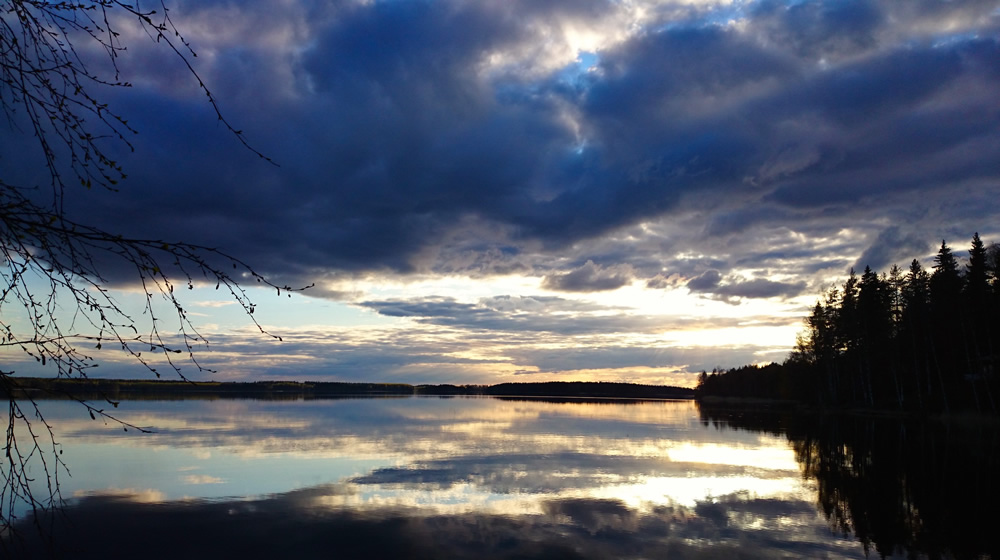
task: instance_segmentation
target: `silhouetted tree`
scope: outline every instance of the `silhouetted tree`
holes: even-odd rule
[[[919,403],[923,405],[923,398],[932,394],[932,365],[933,343],[930,327],[930,277],[917,259],[913,259],[905,278],[902,291],[903,307],[899,335],[902,339],[902,343],[909,356],[910,378],[912,382],[911,388]]]
[[[823,301],[817,301],[806,320],[806,329],[797,336],[795,347],[783,365],[766,373],[738,367],[718,375],[700,392],[706,395],[720,392],[778,398],[792,398],[835,406],[854,404],[950,410],[954,406],[998,413],[996,371],[998,342],[996,332],[998,271],[1000,252],[996,245],[986,247],[976,234],[973,238],[968,265],[962,267],[945,241],[934,258],[934,272],[928,275],[918,259],[913,259],[906,274],[894,264],[888,274],[879,274],[867,266],[860,278],[852,270],[841,287],[828,290]]]
[[[963,352],[965,341],[961,333],[964,328],[961,301],[962,279],[959,273],[959,264],[944,239],[934,260],[934,270],[930,279],[931,312],[934,334],[936,361],[935,365],[938,375],[942,396],[947,408],[948,394],[960,375],[959,369],[965,369],[967,365]]]
[[[902,408],[905,400],[905,391],[904,384],[901,374],[902,345],[901,340],[901,328],[904,308],[903,291],[905,283],[901,267],[893,263],[886,280],[886,287],[888,294],[890,321],[890,341],[888,351],[889,366],[897,403]]]
[[[987,263],[987,251],[977,232],[973,237],[969,253],[969,261],[966,267],[964,287],[964,297],[963,316],[967,319],[963,322],[967,327],[965,345],[968,354],[969,374],[974,388],[983,387],[986,406],[995,410],[991,388],[987,377],[992,356],[991,327],[989,320],[991,302]],[[980,406],[978,389],[974,393],[977,400],[977,407]]]
[[[966,266],[965,285],[965,290],[971,304],[979,304],[980,306],[984,303],[989,287],[988,282],[987,251],[977,232],[973,237],[969,253],[969,262]]]
[[[887,399],[891,391],[889,387],[889,351],[891,344],[893,326],[892,321],[891,296],[888,283],[867,265],[859,283],[858,309],[860,333],[859,351],[861,355],[857,377],[861,393],[861,400],[871,406],[878,400]]]
[[[5,161],[24,157],[33,144],[46,170],[46,184],[23,184],[0,175],[0,346],[6,353],[20,351],[59,377],[83,378],[97,365],[96,353],[106,346],[121,350],[158,377],[162,366],[184,378],[180,368],[183,361],[202,371],[194,352],[204,342],[182,304],[180,293],[200,282],[225,290],[253,320],[254,305],[239,282],[264,283],[281,292],[289,287],[273,285],[241,260],[215,248],[174,241],[128,237],[68,218],[64,204],[69,189],[115,189],[126,174],[107,149],[115,139],[131,148],[128,137],[136,131],[98,96],[109,87],[130,87],[119,75],[117,61],[125,52],[122,36],[146,34],[157,44],[177,55],[177,62],[189,71],[221,122],[240,142],[263,158],[222,115],[214,97],[188,61],[193,52],[173,24],[164,5],[149,10],[136,1],[118,0],[71,1],[9,0],[3,3],[0,18],[0,105],[11,128],[25,132],[23,144],[2,146]],[[25,506],[39,515],[59,505],[58,474],[63,468],[51,429],[37,403],[20,392],[16,372],[0,369],[0,390],[9,400],[0,507],[0,535],[9,530],[12,509]],[[132,271],[130,283],[145,291],[144,325],[135,319],[137,315],[120,304],[109,287],[110,272]],[[81,401],[92,416],[115,419],[104,407]],[[34,493],[48,487],[46,496]]]

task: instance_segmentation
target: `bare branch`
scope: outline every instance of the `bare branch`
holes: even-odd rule
[[[106,348],[123,352],[159,378],[161,366],[182,379],[190,378],[181,368],[193,366],[195,372],[209,372],[195,357],[208,343],[190,319],[179,294],[203,282],[226,290],[261,333],[277,340],[254,317],[255,305],[241,282],[248,281],[291,293],[300,290],[273,284],[246,263],[217,248],[178,242],[127,237],[68,219],[64,207],[67,188],[99,188],[115,190],[127,174],[111,154],[113,145],[134,149],[129,138],[138,132],[93,92],[109,87],[131,88],[122,78],[118,59],[127,52],[118,26],[134,26],[173,56],[199,86],[220,123],[247,149],[271,164],[222,113],[217,100],[191,62],[197,55],[175,26],[162,0],[153,9],[141,6],[139,0],[0,0],[0,108],[10,127],[32,139],[48,172],[48,185],[14,185],[0,177],[0,351],[19,351],[63,378],[86,378],[98,365],[97,354]],[[61,504],[59,474],[67,472],[53,431],[33,397],[20,390],[15,372],[0,369],[0,392],[8,395],[8,420],[0,485],[0,536],[12,530],[16,511],[30,511],[38,525]],[[124,270],[129,284],[140,287],[146,299],[139,310],[126,309],[110,290]],[[148,431],[74,395],[61,395],[79,402],[90,416],[141,432]],[[106,396],[105,401],[115,409],[119,404]]]

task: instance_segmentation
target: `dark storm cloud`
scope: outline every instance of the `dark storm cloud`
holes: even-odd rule
[[[195,28],[196,67],[220,100],[227,117],[281,167],[261,163],[221,129],[176,65],[152,46],[137,41],[123,65],[136,89],[112,94],[111,100],[142,133],[135,139],[136,155],[122,154],[130,176],[121,193],[87,193],[71,202],[77,213],[121,233],[193,241],[226,248],[280,281],[302,286],[331,272],[390,271],[489,275],[515,272],[544,276],[549,289],[585,292],[623,287],[642,266],[641,279],[658,276],[651,263],[688,252],[758,255],[775,224],[813,239],[859,227],[870,241],[889,224],[912,220],[908,235],[944,228],[973,231],[998,217],[996,208],[976,203],[975,225],[953,193],[992,198],[998,195],[1000,50],[996,2],[761,1],[724,9],[648,10],[651,18],[631,27],[627,6],[615,2],[471,3],[444,1],[345,3],[308,7],[294,3],[276,12],[271,4],[184,3],[175,17]],[[702,213],[698,231],[655,238],[648,228],[621,240],[610,261],[580,247],[629,228],[679,220],[692,211]],[[850,257],[833,256],[823,247],[802,248],[779,263],[785,274],[823,268],[816,263],[877,257],[890,240],[850,246]],[[571,62],[570,31],[610,37],[594,46],[597,64],[588,70]],[[730,297],[777,297],[797,294],[797,286],[760,282],[731,287]],[[736,258],[681,273],[689,278],[715,268],[724,278]],[[557,273],[550,268],[554,256],[569,256],[564,262],[600,262]],[[213,34],[199,31],[224,18],[228,23]],[[919,249],[910,241],[896,247],[900,252]],[[614,267],[637,262],[632,273]]]

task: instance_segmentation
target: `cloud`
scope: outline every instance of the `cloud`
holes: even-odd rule
[[[797,296],[803,292],[806,286],[804,282],[778,282],[760,278],[743,281],[737,281],[720,287],[714,290],[714,294],[725,296],[744,298],[768,298]]]
[[[137,154],[161,154],[186,163],[164,176],[162,161],[126,159],[132,179],[121,193],[74,198],[81,212],[138,235],[188,237],[230,250],[282,281],[305,286],[327,271],[440,271],[461,274],[540,273],[555,290],[611,289],[628,282],[628,272],[609,272],[656,252],[658,240],[644,232],[622,244],[613,261],[582,254],[574,257],[601,263],[560,274],[543,267],[575,246],[639,223],[675,219],[690,206],[701,207],[714,232],[745,233],[743,243],[754,243],[776,219],[797,232],[874,215],[893,220],[913,204],[912,192],[924,192],[928,208],[947,195],[949,185],[995,178],[996,147],[988,141],[999,117],[989,94],[997,87],[995,24],[986,5],[965,4],[948,7],[917,2],[908,10],[881,2],[760,2],[734,16],[739,25],[705,25],[703,19],[725,15],[709,6],[686,12],[649,11],[635,28],[621,27],[633,14],[623,5],[601,3],[496,6],[447,2],[358,4],[308,9],[297,4],[267,20],[267,6],[249,3],[236,15],[212,3],[188,7],[196,41],[204,46],[205,78],[226,102],[227,114],[283,166],[260,164],[212,127],[206,110],[163,81],[117,98],[139,112]],[[591,33],[597,66],[566,83],[561,72],[577,57],[571,30]],[[225,16],[228,29],[267,28],[253,45],[236,32],[217,37],[200,31]],[[935,18],[978,33],[935,42],[928,30]],[[688,235],[676,238],[674,250],[707,250],[709,239]],[[134,212],[158,191],[172,194],[158,199],[157,213]],[[880,207],[850,208],[841,206],[877,196]],[[142,57],[156,50],[142,43],[134,50]],[[144,75],[157,64],[136,66]]]
[[[631,283],[633,276],[631,268],[625,265],[608,267],[602,267],[589,260],[584,265],[570,272],[559,274],[551,274],[544,277],[542,287],[551,290],[569,292],[589,292],[615,290]]]
[[[219,100],[225,116],[280,167],[261,161],[225,131],[181,63],[142,35],[130,34],[121,76],[136,87],[108,93],[107,101],[138,129],[133,153],[121,145],[107,148],[129,175],[118,193],[67,189],[66,206],[73,217],[124,235],[221,247],[280,284],[318,286],[306,296],[351,302],[418,327],[593,337],[600,328],[623,335],[654,332],[655,317],[608,308],[617,318],[559,316],[554,301],[516,300],[519,306],[540,305],[540,317],[490,297],[529,295],[540,287],[572,298],[610,297],[644,287],[661,299],[685,284],[692,294],[734,303],[760,299],[790,305],[805,292],[821,293],[853,264],[879,267],[923,257],[937,239],[967,239],[978,230],[987,242],[997,240],[1000,190],[1000,108],[995,99],[1000,87],[1000,23],[994,2],[831,0],[736,2],[402,2],[274,3],[248,0],[237,11],[224,1],[186,2],[170,13],[200,56],[190,61]],[[394,299],[377,291],[380,283],[447,277],[481,280],[483,301],[442,293]],[[47,181],[37,149],[4,160],[4,179],[39,186]],[[363,358],[370,345],[338,349],[343,364],[412,363],[398,351]],[[421,358],[448,368],[470,359],[451,354],[432,361],[433,349],[406,341]],[[134,268],[109,261],[106,278],[119,283],[134,280]],[[15,126],[0,129],[0,145],[27,145]],[[487,287],[510,278],[525,279],[521,288]],[[309,364],[331,363],[313,355]]]
[[[225,307],[233,305],[236,305],[236,302],[231,300],[216,300],[214,301],[203,301],[193,302],[193,305],[200,307],[216,308]]]
[[[925,239],[915,233],[904,233],[899,226],[891,226],[880,232],[872,244],[865,250],[854,264],[854,268],[859,271],[868,266],[877,271],[883,271],[893,264],[899,264],[906,269],[907,260],[912,260],[917,255],[925,255],[931,248],[931,240]]]
[[[475,303],[463,303],[449,297],[439,297],[360,302],[361,306],[372,309],[385,316],[411,318],[422,323],[449,327],[479,329],[494,331],[523,332],[549,332],[564,335],[578,335],[620,331],[648,332],[662,327],[662,320],[655,317],[627,314],[624,308],[587,303],[555,297],[539,296],[501,296],[481,299]]]
[[[726,282],[722,284],[723,276],[716,270],[709,270],[689,281],[686,286],[691,292],[708,294],[728,300],[737,300],[743,298],[762,298],[793,297],[802,293],[806,287],[805,282],[780,282],[761,278],[747,279],[739,277],[729,277]]]
[[[650,289],[667,289],[676,287],[677,283],[677,278],[673,277],[669,277],[662,274],[658,274],[646,281],[646,287]]]
[[[689,281],[686,286],[689,290],[697,292],[704,292],[711,291],[719,286],[722,277],[718,270],[708,270],[697,277]]]
[[[778,44],[799,57],[816,59],[835,60],[865,53],[876,47],[887,16],[877,2],[864,0],[805,2],[793,4],[771,0],[766,0],[756,4],[752,9],[752,20],[756,32],[760,33],[762,40]]]
[[[219,484],[227,482],[223,479],[218,477],[207,475],[201,475],[194,474],[190,475],[186,475],[183,479],[184,483],[193,485],[212,484]]]
[[[740,15],[740,25],[704,25],[697,10],[661,29],[655,20],[642,21],[642,34],[619,28],[624,6],[600,3],[505,8],[444,2],[359,4],[310,14],[297,6],[272,23],[267,40],[279,50],[244,49],[237,38],[207,39],[211,52],[207,81],[216,83],[232,115],[283,167],[259,165],[218,133],[207,134],[198,106],[147,88],[123,98],[127,105],[158,107],[139,120],[138,153],[183,154],[184,163],[166,179],[151,162],[127,161],[134,178],[120,194],[75,201],[96,216],[113,217],[123,230],[173,237],[182,232],[247,257],[268,273],[303,285],[322,269],[414,272],[444,267],[457,273],[531,271],[576,243],[642,222],[669,219],[691,204],[704,207],[716,225],[727,210],[726,197],[742,201],[743,213],[765,210],[757,220],[729,226],[751,242],[775,218],[796,230],[871,213],[891,218],[913,204],[912,192],[928,192],[927,206],[946,195],[946,185],[995,178],[996,147],[988,141],[999,117],[988,93],[996,90],[999,73],[989,70],[998,50],[988,8],[972,6],[896,8],[889,4],[853,2],[760,3]],[[597,67],[568,84],[554,71],[556,59],[571,64],[576,52],[550,51],[543,60],[534,58],[541,39],[568,46],[570,28],[592,30],[599,50]],[[982,31],[934,44],[925,30],[935,17]],[[640,235],[615,262],[593,260],[609,271],[654,248]],[[174,194],[160,201],[158,214],[137,219],[131,210],[157,190]],[[593,276],[585,264],[577,274],[598,289],[621,284],[628,275]],[[590,284],[548,273],[552,286],[590,290]],[[258,22],[261,7],[250,3],[232,26]],[[839,206],[881,195],[881,209]],[[692,236],[680,240],[689,250],[705,246],[705,240]],[[200,15],[216,19],[224,14],[209,4]],[[677,17],[677,13],[651,12],[647,17]],[[252,88],[263,97],[240,96]],[[265,99],[270,111],[254,110]],[[220,168],[216,161],[243,162]],[[251,72],[232,72],[234,63]]]

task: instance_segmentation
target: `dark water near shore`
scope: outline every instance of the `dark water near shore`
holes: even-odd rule
[[[232,400],[123,402],[121,414],[130,423],[155,428],[155,434],[135,434],[90,418],[77,404],[54,401],[43,403],[73,475],[59,480],[68,506],[39,540],[33,528],[24,523],[14,554],[53,553],[68,558],[726,558],[816,558],[915,557],[998,558],[996,539],[1000,443],[995,425],[773,414],[700,409],[693,401],[575,403],[485,398],[412,398],[287,401]]]

